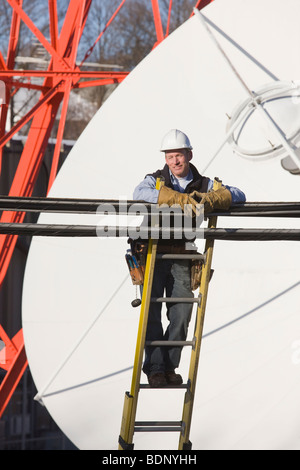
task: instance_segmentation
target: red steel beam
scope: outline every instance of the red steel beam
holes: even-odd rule
[[[14,195],[31,195],[41,163],[46,140],[49,136],[58,108],[66,93],[70,93],[70,85],[65,89],[67,81],[59,94],[54,89],[60,77],[73,77],[72,87],[95,86],[95,82],[83,85],[77,84],[81,77],[111,77],[109,81],[104,79],[104,83],[119,82],[126,76],[128,72],[81,72],[75,65],[77,49],[91,3],[91,0],[71,0],[66,16],[60,37],[56,44],[55,19],[55,4],[51,0],[49,4],[52,28],[51,41],[62,53],[62,57],[58,56],[54,48],[48,49],[53,58],[47,71],[40,73],[36,71],[22,71],[4,70],[0,74],[3,78],[10,75],[36,76],[40,75],[46,77],[41,98],[37,105],[13,127],[10,132],[0,139],[0,147],[4,145],[21,126],[34,116],[34,118],[9,194]],[[0,236],[0,286],[6,273],[16,241],[16,237],[6,236]],[[41,36],[35,26],[19,6],[15,0],[7,0],[23,20],[42,42]],[[59,136],[54,155],[54,160],[49,189],[54,180],[58,163],[57,158],[63,133],[63,125],[59,129]],[[3,214],[1,220],[8,222],[21,222],[25,214],[9,212]],[[63,63],[67,67],[62,70],[57,71],[57,67],[61,68]],[[67,105],[64,106],[64,114],[66,111]],[[39,141],[41,148],[37,145]]]
[[[5,61],[1,52],[0,50],[0,70],[7,70],[7,67]]]
[[[14,196],[31,196],[34,186],[48,141],[51,131],[60,103],[63,93],[59,96],[54,98],[52,102],[44,104],[40,111],[37,112],[33,119],[32,125],[29,132],[20,161],[16,171],[9,195]],[[2,284],[18,237],[1,235],[0,238],[0,282]],[[4,212],[1,217],[1,221],[5,221],[10,223],[14,221],[18,223],[24,221],[25,213],[19,212]]]
[[[19,16],[16,12],[15,9],[12,14],[11,28],[8,48],[7,59],[7,68],[12,70],[13,66],[14,68],[17,45],[19,38],[20,26],[21,20]],[[20,9],[22,6],[23,0],[16,0],[16,4]]]
[[[54,96],[49,100],[45,99],[46,95],[42,96],[39,104],[44,100],[42,104],[34,115],[31,127],[9,193],[12,196],[31,196],[39,171],[50,134],[60,104],[64,97],[66,89],[54,90],[59,84],[60,77],[55,74],[45,78],[44,87],[50,88],[49,95],[53,92]],[[83,30],[91,0],[70,0],[68,9],[59,39],[58,47],[62,56],[60,57],[53,48],[53,57],[49,65],[48,71],[53,72],[52,68],[64,64],[68,70],[74,71],[78,43]],[[5,277],[16,242],[17,237],[12,236],[0,235],[0,285],[2,284]],[[13,222],[19,222],[23,221],[25,214],[18,212],[4,212],[0,221]],[[20,12],[19,5],[17,8],[15,0],[7,0],[20,14],[35,33],[39,39],[41,35],[37,33],[36,27],[31,27],[33,23]]]
[[[60,153],[61,145],[65,124],[67,112],[70,93],[72,85],[72,80],[68,79],[65,84],[63,102],[57,135],[55,148],[54,151],[48,185],[47,194],[48,194],[55,179],[57,171]],[[72,26],[73,33],[72,37],[71,46],[68,50],[68,62],[73,69],[76,65],[76,57],[79,43],[83,30],[84,19],[85,11],[85,6],[84,2],[78,3],[78,14],[73,19],[73,28]]]
[[[0,324],[0,338],[2,338],[6,346],[0,351],[0,368],[6,370],[6,374],[0,385],[0,420],[7,406],[7,405],[28,365],[24,346],[23,331],[21,330],[15,335],[12,341],[9,339],[4,330]]]
[[[156,31],[157,41],[154,46],[155,47],[161,42],[164,40],[164,35],[161,17],[158,0],[151,0],[155,27]]]
[[[48,88],[46,88],[40,85],[30,83],[26,82],[22,82],[17,80],[11,80],[10,78],[9,83],[10,86],[15,88],[15,92],[17,92],[19,88],[21,88],[34,89],[42,92],[45,93],[50,89]],[[1,77],[1,70],[0,72],[0,79]]]
[[[69,79],[65,89],[61,114],[57,134],[55,147],[53,155],[52,162],[49,179],[47,193],[49,192],[56,177],[58,166],[61,148],[61,146],[65,124],[71,88],[71,82]]]
[[[49,12],[50,33],[51,43],[52,47],[57,51],[58,51],[58,22],[57,9],[57,5],[56,0],[48,0]]]
[[[97,80],[81,81],[73,84],[71,89],[101,86],[105,85],[121,83],[128,74],[127,72],[120,77],[118,75],[114,76],[113,74],[112,78],[104,78]],[[46,87],[39,85],[29,83],[25,83],[18,81],[11,80],[9,83],[17,89],[20,88],[34,89],[43,92],[44,94],[48,92],[50,87]],[[1,71],[0,73],[0,79],[1,77]]]
[[[169,1],[168,17],[166,31],[166,36],[165,34],[166,38],[169,34],[169,31],[171,18],[172,4],[172,0]]]
[[[1,54],[1,68],[4,68],[5,70],[14,68],[16,52],[20,29],[20,17],[13,10],[11,24],[9,41],[7,55],[7,61],[5,65],[4,59]],[[6,102],[4,106],[2,106],[0,121],[0,138],[4,135],[5,131],[5,127],[10,99],[10,87],[6,86]],[[3,151],[1,147],[0,152],[0,173],[1,175],[2,163],[2,155]],[[17,4],[22,7],[23,0],[17,0]]]
[[[79,69],[71,70],[58,70],[60,69],[52,70],[0,70],[0,77],[2,78],[14,76],[31,77],[53,77],[66,78],[73,77],[75,80],[81,77],[85,78],[116,77],[124,78],[128,73],[128,72],[97,71],[82,71]]]
[[[44,104],[47,104],[56,94],[60,84],[58,84],[54,87],[49,89],[33,108],[25,115],[20,119],[16,125],[11,128],[11,130],[6,133],[0,140],[0,148],[2,148],[12,137],[14,135],[28,122],[32,119]]]
[[[79,82],[73,85],[73,87],[74,89],[79,88],[79,89],[89,87],[99,86],[115,84],[121,83],[127,75],[126,75],[121,78],[110,78],[106,79],[96,80],[87,81]]]
[[[200,10],[205,7],[209,4],[212,3],[213,0],[198,0],[196,6],[195,4],[195,8],[198,8]]]
[[[69,68],[63,59],[44,36],[33,22],[17,2],[17,0],[5,0],[12,6],[13,10],[33,33],[53,58],[56,58],[60,63],[62,67],[67,69]]]

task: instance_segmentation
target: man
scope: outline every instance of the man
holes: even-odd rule
[[[186,134],[179,130],[173,128],[164,136],[160,150],[165,153],[165,165],[163,169],[147,176],[136,188],[132,197],[136,200],[142,200],[152,203],[165,204],[169,206],[178,205],[184,210],[186,203],[196,212],[196,207],[199,203],[204,205],[204,213],[206,214],[216,209],[228,210],[232,203],[243,203],[246,199],[244,193],[236,187],[224,186],[216,191],[212,191],[213,181],[209,178],[200,175],[198,171],[190,162],[193,156],[191,144]],[[167,316],[170,323],[164,333],[161,320],[161,303],[150,303],[146,341],[162,340],[177,341],[185,341],[193,307],[193,303],[182,303],[174,301],[174,303],[167,304]],[[190,260],[156,260],[151,297],[161,298],[166,290],[166,297],[194,297],[191,287],[191,277]],[[182,347],[148,347],[145,350],[145,359],[143,370],[147,376],[151,387],[163,387],[167,385],[182,385],[182,376],[174,372],[179,365]],[[185,243],[181,240],[170,241],[160,240],[158,244],[158,252],[173,253],[185,253]],[[164,184],[160,190],[156,190],[156,180],[159,176],[164,178]]]

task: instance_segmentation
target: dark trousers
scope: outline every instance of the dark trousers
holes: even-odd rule
[[[182,303],[174,301],[174,303],[163,304],[167,306],[167,317],[170,323],[164,333],[161,318],[162,304],[152,302],[150,305],[146,337],[146,341],[168,340],[177,341],[185,341],[187,336],[188,327],[191,317],[193,307],[193,303]],[[190,260],[156,260],[151,297],[170,297],[194,297],[191,287],[190,276]],[[176,369],[179,365],[181,355],[182,347],[155,347],[147,346],[145,349],[145,358],[143,370],[147,375]]]

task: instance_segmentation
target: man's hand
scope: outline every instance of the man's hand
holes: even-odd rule
[[[215,191],[211,191],[207,193],[203,193],[195,191],[188,195],[193,199],[204,205],[204,215],[214,211],[218,209],[223,210],[227,210],[230,208],[232,201],[232,197],[230,191],[226,187],[222,186],[221,188]]]
[[[197,206],[199,203],[190,195],[185,193],[181,193],[171,189],[163,185],[159,192],[158,205],[166,204],[171,207],[172,206],[179,205],[184,213],[193,217],[199,215],[199,209]]]

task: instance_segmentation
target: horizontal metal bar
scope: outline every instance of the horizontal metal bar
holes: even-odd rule
[[[188,384],[173,385],[169,384],[162,387],[153,388],[148,384],[140,384],[139,388],[142,389],[150,389],[152,390],[157,389],[161,390],[168,389],[189,389]]]
[[[140,215],[145,215],[161,213],[164,209],[144,201],[139,201],[133,200],[123,201],[112,199],[87,199],[65,198],[48,198],[0,196],[0,210],[7,210],[33,212],[55,212],[96,213],[99,207],[106,208],[108,214],[122,213],[127,212],[130,208],[134,213],[140,210]],[[296,202],[247,202],[243,204],[233,204],[229,211],[222,211],[214,212],[211,214],[222,216],[266,216],[283,216],[287,214],[291,216],[299,216],[300,208],[300,201]]]
[[[285,240],[296,241],[300,241],[300,229],[254,229],[232,228],[198,229],[186,231],[171,228],[166,231],[160,229],[156,229],[154,234],[146,227],[114,227],[110,226],[102,227],[90,225],[75,225],[20,223],[0,223],[0,234],[5,234],[29,236],[68,237],[129,237],[134,233],[137,239],[149,239],[147,238],[162,239],[163,233],[168,232],[171,240],[180,240],[179,235],[185,235],[181,239],[185,241],[195,238],[236,241],[280,241]]]
[[[143,421],[139,422],[136,422],[134,427],[134,431],[137,432],[172,432],[176,431],[177,432],[181,432],[183,429],[183,423],[180,421],[163,421],[159,422],[151,421],[149,422]]]
[[[196,297],[196,298],[176,297],[161,297],[159,298],[151,298],[151,302],[156,303],[200,303],[201,299]]]
[[[204,261],[206,260],[206,256],[202,254],[198,254],[194,253],[196,254],[157,254],[156,258],[159,259],[187,259],[200,260]]]
[[[214,229],[204,229],[204,238],[207,239],[223,240],[236,241],[279,241],[281,240],[300,241],[300,229],[254,229],[232,228],[216,228]]]
[[[108,214],[113,214],[121,212],[127,212],[133,204],[137,204],[136,208],[138,209],[138,201],[122,201],[114,200],[92,199],[56,198],[38,198],[34,197],[30,198],[22,197],[12,197],[0,196],[0,210],[3,210],[27,212],[74,213],[97,213],[99,206],[106,210]],[[144,211],[143,215],[149,211],[145,211],[145,205],[141,203],[140,208]],[[152,204],[148,204],[146,208],[150,210]]]
[[[182,432],[182,427],[141,427],[134,427],[134,432]]]
[[[267,210],[261,211],[243,211],[245,212],[239,211],[216,212],[213,213],[213,214],[220,217],[224,216],[231,217],[231,216],[238,217],[253,217],[282,218],[299,218],[300,216],[300,209],[295,209],[297,210],[275,210],[265,211]]]
[[[14,69],[10,70],[0,70],[0,76],[3,80],[4,77],[26,76],[37,77],[68,77],[72,76],[76,77],[93,78],[126,78],[129,72],[125,71],[121,72],[107,71],[83,71],[78,69],[76,70],[71,70],[71,69],[51,71],[52,70],[33,70]]]
[[[195,341],[167,341],[169,340],[164,341],[160,341],[156,340],[157,341],[146,341],[145,344],[146,346],[157,347],[155,346],[169,347],[173,347],[180,346],[178,347],[187,346],[193,346],[195,345]]]
[[[137,421],[136,420],[135,425],[140,426],[182,426],[182,421]]]

